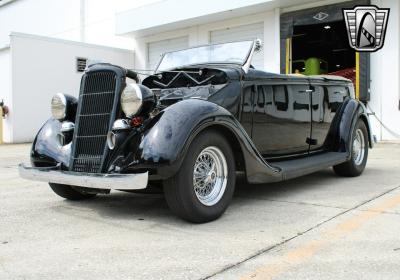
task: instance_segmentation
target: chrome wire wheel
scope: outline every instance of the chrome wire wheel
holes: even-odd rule
[[[195,162],[193,173],[193,185],[195,193],[198,199],[203,205],[212,206],[218,203],[221,199],[226,189],[228,172],[226,159],[222,151],[218,148],[214,146],[209,146],[201,151]]]
[[[355,136],[353,140],[352,153],[354,164],[359,165],[361,165],[363,162],[365,154],[365,141],[363,132],[361,129],[357,129],[355,133]]]

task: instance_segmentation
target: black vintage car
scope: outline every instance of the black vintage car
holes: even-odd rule
[[[136,72],[109,64],[98,64],[88,67],[82,78],[79,99],[63,94],[56,94],[51,101],[52,117],[40,129],[33,144],[31,154],[31,166],[20,164],[19,171],[23,178],[48,182],[55,193],[64,198],[74,200],[90,198],[98,194],[109,193],[111,189],[138,192],[151,191],[158,187],[163,190],[168,205],[175,214],[191,222],[206,222],[218,218],[226,209],[234,194],[236,172],[243,171],[249,183],[267,183],[290,179],[333,166],[334,171],[340,176],[359,176],[363,171],[367,162],[368,148],[372,146],[370,126],[364,105],[355,99],[353,85],[348,79],[331,76],[312,76],[272,74],[254,69],[251,65],[252,55],[261,47],[258,40],[203,46],[164,54],[154,74],[146,77],[141,84]]]

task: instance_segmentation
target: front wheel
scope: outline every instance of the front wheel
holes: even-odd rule
[[[198,223],[208,222],[216,219],[222,215],[228,206],[233,196],[235,185],[235,163],[233,153],[229,143],[221,134],[213,130],[208,130],[198,135],[191,144],[180,169],[174,176],[164,181],[164,192],[167,203],[172,211],[180,217],[188,221]]]
[[[352,141],[351,156],[350,160],[341,164],[337,165],[333,167],[335,173],[341,176],[353,177],[361,175],[365,168],[367,160],[368,154],[368,134],[367,129],[364,122],[360,118],[356,124],[353,131],[352,136]]]

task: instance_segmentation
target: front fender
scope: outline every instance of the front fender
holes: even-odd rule
[[[252,183],[258,183],[278,181],[282,180],[280,170],[271,166],[263,159],[250,138],[237,120],[229,111],[214,103],[202,100],[188,99],[172,105],[160,114],[144,132],[132,131],[118,150],[112,154],[109,163],[112,172],[115,166],[120,166],[119,172],[126,173],[143,171],[148,171],[158,179],[165,179],[171,177],[179,170],[188,149],[194,138],[203,130],[209,128],[219,129],[229,133],[226,137],[238,144],[248,181]],[[61,123],[54,119],[49,119],[39,131],[32,146],[31,159],[33,166],[54,166],[62,162],[62,167],[68,169],[71,153],[71,144],[64,146],[59,146],[56,134],[60,133]],[[124,163],[119,165],[118,161],[122,158]]]
[[[222,107],[216,104],[206,101],[193,99],[189,99],[174,104],[167,108],[155,125],[145,133],[134,157],[138,163],[130,167],[134,169],[149,169],[154,171],[158,178],[164,179],[173,175],[179,170],[188,149],[191,143],[198,133],[207,128],[214,127],[220,127],[228,129],[231,134],[235,137],[240,146],[243,156],[247,178],[251,182],[265,181],[265,176],[271,177],[278,176],[279,170],[267,164],[258,152],[250,138],[240,124],[232,114]]]
[[[57,119],[51,118],[43,125],[36,136],[34,141],[32,145],[31,156],[31,162],[33,166],[38,167],[50,166],[54,166],[58,163],[62,163],[64,167],[69,167],[69,164],[71,152],[71,144],[63,146],[60,145],[57,140],[57,136],[60,132],[61,124]]]

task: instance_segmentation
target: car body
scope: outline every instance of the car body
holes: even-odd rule
[[[223,213],[232,198],[237,171],[243,171],[248,183],[265,183],[286,180],[307,174],[332,166],[339,175],[358,176],[363,170],[367,161],[368,146],[372,147],[371,132],[365,106],[354,98],[354,88],[350,81],[341,77],[289,75],[274,74],[254,69],[251,65],[251,58],[260,46],[259,41],[248,41],[194,48],[165,54],[154,74],[147,76],[140,84],[137,72],[108,64],[98,64],[88,67],[82,78],[79,99],[60,94],[55,96],[52,102],[53,116],[42,127],[34,140],[31,153],[31,166],[21,164],[19,170],[23,178],[48,182],[54,191],[62,197],[73,199],[89,198],[99,193],[108,193],[111,189],[133,191],[145,191],[155,186],[163,189],[169,206],[180,217],[193,222],[207,222],[215,219]],[[203,62],[214,55],[219,59]],[[244,52],[243,58],[237,59]]]

